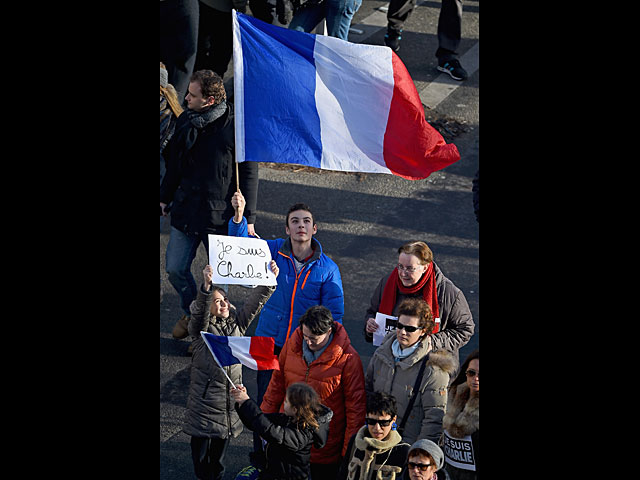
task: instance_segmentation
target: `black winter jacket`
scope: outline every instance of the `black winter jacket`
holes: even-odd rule
[[[333,414],[330,408],[322,405],[323,411],[317,418],[320,427],[316,430],[311,428],[299,429],[289,416],[282,413],[276,413],[264,414],[254,400],[248,399],[240,406],[237,402],[235,407],[244,425],[260,435],[267,442],[266,451],[266,466],[259,476],[259,480],[307,480],[310,476],[310,457],[311,447],[321,448],[326,444],[329,428],[329,423]]]
[[[171,209],[171,226],[187,234],[202,235],[209,233],[227,235],[227,222],[235,214],[230,200],[236,190],[235,145],[234,118],[232,105],[228,105],[224,114],[198,131],[197,139],[193,147],[181,157],[180,135],[174,134],[163,152],[166,162],[167,172],[160,188],[160,202],[167,204],[173,201]],[[239,164],[240,189],[246,200],[245,216],[250,224],[255,223],[256,216],[258,181],[258,166],[256,162],[247,161]],[[178,118],[176,133],[189,121],[189,115],[185,113]]]

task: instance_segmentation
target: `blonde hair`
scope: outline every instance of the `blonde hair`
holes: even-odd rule
[[[166,88],[160,85],[160,95],[164,96],[169,106],[175,115],[179,117],[183,110],[177,97],[177,93],[175,89],[171,84],[167,84]],[[160,68],[166,70],[166,68],[164,64],[160,61]]]
[[[167,87],[160,86],[160,94],[165,97],[169,106],[175,115],[179,117],[183,110],[177,98],[177,93],[172,85],[168,84]]]

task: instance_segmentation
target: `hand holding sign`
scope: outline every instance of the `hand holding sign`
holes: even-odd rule
[[[211,286],[212,280],[213,270],[211,266],[212,265],[206,265],[204,269],[203,270],[203,283],[206,291],[209,291]]]
[[[398,317],[387,315],[377,312],[375,318],[375,322],[377,325],[377,329],[373,333],[373,346],[380,346],[384,338],[389,332],[396,330],[397,321]]]
[[[212,279],[213,283],[247,285],[277,285],[277,266],[272,262],[270,250],[265,240],[246,237],[237,237],[209,234],[209,264],[213,267]],[[274,265],[276,270],[272,269]]]

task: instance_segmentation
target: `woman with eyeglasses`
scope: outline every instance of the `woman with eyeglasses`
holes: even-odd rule
[[[446,349],[452,352],[458,361],[458,350],[468,342],[474,333],[475,326],[468,303],[462,291],[449,280],[435,263],[432,251],[424,241],[411,241],[398,248],[398,263],[391,273],[380,280],[372,296],[365,317],[364,333],[366,342],[373,342],[373,333],[379,328],[374,319],[377,312],[397,317],[398,306],[404,298],[421,298],[429,304],[435,320],[434,328],[431,337],[434,350]]]
[[[365,388],[368,396],[374,392],[383,392],[394,396],[397,403],[399,432],[405,441],[412,443],[419,439],[426,439],[436,442],[440,439],[442,432],[442,422],[447,401],[447,389],[451,377],[456,369],[457,362],[452,353],[444,349],[435,351],[431,338],[434,327],[433,315],[427,302],[421,298],[405,298],[398,307],[397,331],[389,333],[374,353],[368,365],[365,376]]]
[[[444,464],[444,456],[443,452],[437,444],[429,440],[421,439],[414,443],[411,447],[408,454],[407,468],[403,480],[451,480],[446,471],[442,468]]]
[[[449,388],[446,414],[443,420],[444,433],[442,439],[442,444],[445,455],[446,469],[452,480],[476,480],[478,475],[479,451],[479,350],[474,350],[467,358],[461,367],[460,372]]]
[[[351,437],[336,480],[366,480],[382,478],[386,480],[400,479],[405,465],[410,445],[402,441],[402,437],[397,431],[397,408],[395,398],[385,393],[375,392],[367,396],[365,425],[355,434]]]

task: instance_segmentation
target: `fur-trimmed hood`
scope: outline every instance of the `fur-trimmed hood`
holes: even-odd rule
[[[451,376],[456,371],[458,367],[456,359],[454,355],[450,352],[446,350],[442,349],[443,350],[431,351],[429,357],[427,361],[427,365],[431,365],[439,368]]]
[[[442,432],[442,419],[444,415],[447,401],[447,388],[457,367],[457,357],[446,349],[430,351],[428,342],[424,342],[410,355],[401,359],[396,362],[392,351],[393,338],[389,337],[385,339],[374,353],[367,368],[365,387],[368,392],[378,391],[393,395],[397,400],[398,423],[401,424],[403,417],[408,414],[402,433],[403,440],[410,444],[422,438],[437,442]],[[418,391],[413,392],[417,377],[423,360],[428,354],[426,365]],[[407,410],[413,394],[417,396],[409,412]]]
[[[471,392],[466,382],[450,388],[448,397],[447,412],[443,419],[443,427],[453,436],[457,438],[461,438],[471,434],[479,430],[479,395],[471,396]]]

